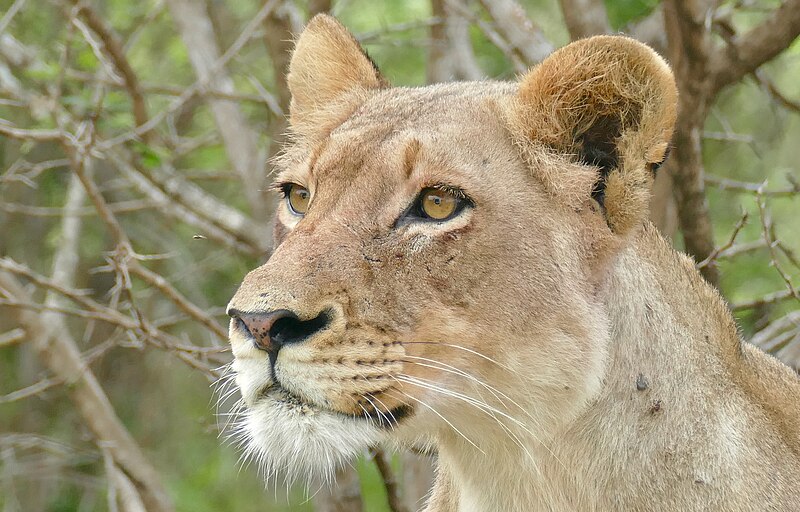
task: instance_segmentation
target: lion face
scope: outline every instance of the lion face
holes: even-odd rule
[[[242,428],[268,472],[325,476],[372,444],[386,440],[437,446],[448,440],[482,451],[491,449],[492,437],[540,439],[566,420],[597,390],[602,374],[608,328],[602,307],[594,298],[607,260],[624,244],[594,194],[601,171],[555,151],[521,146],[520,87],[512,83],[451,84],[417,89],[389,88],[352,38],[332,17],[317,17],[299,39],[290,70],[293,142],[278,163],[276,187],[285,195],[276,215],[275,250],[267,263],[249,273],[229,305],[233,367],[247,410]],[[554,185],[555,171],[571,175]]]

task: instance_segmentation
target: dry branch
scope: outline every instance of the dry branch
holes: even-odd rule
[[[763,196],[776,197],[796,197],[800,196],[800,185],[794,184],[788,187],[779,189],[765,189],[763,183],[757,183],[745,182],[707,174],[704,176],[706,184],[717,186],[721,190],[729,190],[737,192],[750,193],[757,193]]]
[[[788,290],[783,290],[771,293],[759,298],[738,303],[731,305],[731,310],[735,312],[759,308],[768,305],[775,304],[794,297],[793,291]]]
[[[335,474],[333,486],[320,489],[313,498],[314,508],[315,512],[359,512],[363,510],[363,502],[361,494],[361,488],[358,474],[351,466],[347,466],[339,470]]]
[[[759,82],[776,102],[786,109],[800,114],[800,101],[790,99],[784,95],[762,70],[756,70],[754,74]]]
[[[144,456],[135,441],[116,415],[111,404],[91,370],[85,366],[76,345],[60,315],[53,313],[36,314],[22,309],[15,309],[18,322],[26,332],[40,358],[58,379],[69,384],[69,392],[84,421],[93,433],[98,447],[107,449],[117,463],[135,484],[149,510],[156,512],[168,512],[174,510],[160,477]],[[15,300],[32,303],[30,296],[15,278],[3,270],[0,274],[0,287],[6,295]]]
[[[111,59],[116,69],[121,75],[127,92],[131,99],[134,118],[137,125],[144,125],[148,119],[147,109],[138,78],[127,58],[120,39],[109,25],[87,3],[76,0],[68,0],[76,9],[79,16],[84,19],[90,29],[99,37],[105,50]]]
[[[70,308],[53,302],[42,304],[11,299],[0,299],[0,305],[43,312],[52,311],[75,316],[103,321],[131,332],[159,348],[171,351],[193,367],[201,370],[212,378],[217,376],[209,367],[196,358],[195,354],[217,353],[222,350],[218,347],[207,348],[188,344],[181,340],[158,329],[153,323],[141,318],[132,318],[116,309],[99,303],[89,297],[83,292],[60,284],[36,273],[27,267],[8,258],[0,258],[0,270],[24,277],[40,287],[58,294],[76,303],[80,308]]]
[[[400,488],[391,465],[391,458],[380,448],[373,448],[371,454],[381,476],[385,487],[389,508],[391,512],[408,512],[408,510],[403,502]]]
[[[716,261],[723,252],[730,249],[734,244],[738,235],[748,220],[748,213],[744,211],[740,219],[734,227],[727,242],[713,251],[707,258],[702,261],[697,263],[696,268],[701,269],[709,265],[714,265]]]
[[[185,207],[186,199],[169,195],[144,173],[121,155],[119,159],[114,157],[111,161],[131,183],[154,203],[159,211],[179,221],[183,222],[199,230],[201,235],[234,249],[242,254],[255,255],[265,254],[265,246],[268,240],[264,240],[264,246],[260,244],[255,245],[250,236],[245,237],[247,231],[239,231],[236,227],[240,216],[245,219],[241,213],[228,207],[217,200],[208,196],[209,201],[200,201],[192,203],[193,208]],[[192,187],[181,188],[181,192],[190,192]],[[255,230],[250,235],[256,237],[261,230]],[[224,214],[229,210],[236,213],[232,215]],[[210,222],[209,217],[214,218],[218,222]],[[243,221],[242,224],[249,225],[250,221]],[[202,211],[203,215],[198,215],[197,211]],[[116,155],[115,151],[109,154]]]
[[[594,35],[610,33],[611,28],[605,6],[603,0],[560,0],[561,8],[568,31],[572,40],[588,37]]]
[[[0,119],[0,135],[21,140],[30,140],[40,142],[57,141],[62,138],[62,132],[58,130],[42,129],[30,129],[18,128],[10,125],[4,120]]]
[[[674,70],[679,90],[679,109],[672,150],[665,169],[672,175],[679,222],[686,250],[697,261],[705,261],[714,252],[713,230],[705,194],[704,171],[701,134],[711,99],[705,78],[710,43],[710,35],[705,20],[709,4],[701,1],[666,0],[664,5],[668,44],[668,56]],[[719,274],[716,266],[710,265],[699,269],[704,277],[715,286],[719,283]]]
[[[251,209],[258,218],[264,214],[263,205],[264,201],[261,191],[263,183],[262,164],[263,159],[258,151],[256,135],[235,103],[214,98],[207,98],[224,143],[227,155],[244,186]],[[167,4],[187,49],[191,63],[200,81],[209,85],[212,89],[228,92],[234,92],[233,82],[224,67],[223,60],[217,47],[212,24],[206,11],[204,3],[187,0],[167,0]],[[234,46],[248,40],[258,25],[252,22],[243,32],[229,52],[234,55],[239,50]],[[253,20],[259,21],[266,17],[276,4],[277,0],[268,0]]]
[[[772,59],[788,47],[800,34],[800,0],[785,0],[779,7],[770,13],[766,20],[741,36],[732,36],[727,38],[727,43],[724,47],[715,49],[709,56],[709,70],[712,94],[726,86],[739,81],[745,76],[755,71],[759,66]]]
[[[481,3],[495,22],[496,28],[508,42],[512,51],[521,58],[524,63],[529,67],[540,62],[554,50],[553,46],[545,37],[540,28],[536,26],[528,16],[523,7],[513,0],[481,0]]]
[[[4,333],[0,334],[0,347],[7,347],[17,343],[25,339],[25,333],[21,328],[16,328],[11,330]]]
[[[130,266],[130,271],[147,283],[155,287],[159,290],[189,316],[218,336],[222,340],[227,340],[228,335],[227,330],[224,328],[209,315],[196,305],[190,301],[176,289],[162,276],[148,269],[137,261],[133,261]]]
[[[285,133],[288,127],[286,117],[289,113],[290,95],[285,77],[288,69],[295,34],[300,32],[301,27],[295,26],[296,22],[286,8],[279,8],[270,13],[263,22],[264,31],[263,40],[271,62],[275,94],[280,110],[280,114],[276,116],[270,127],[270,139],[269,158],[275,156],[281,148],[285,140]]]
[[[440,22],[430,24],[431,43],[429,47],[428,60],[426,70],[428,83],[435,83],[456,80],[479,80],[485,77],[477,62],[474,54],[469,32],[469,21],[462,15],[466,8],[461,0],[431,0],[433,19]]]

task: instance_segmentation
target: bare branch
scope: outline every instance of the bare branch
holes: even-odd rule
[[[13,18],[17,13],[25,4],[26,0],[15,0],[13,4],[8,8],[6,12],[0,20],[0,36],[4,32],[6,28],[10,23]]]
[[[188,315],[207,328],[221,339],[226,340],[228,336],[227,330],[222,327],[206,313],[193,303],[177,290],[164,278],[160,275],[146,268],[137,261],[133,261],[130,266],[131,272],[138,276],[144,281],[158,289]]]
[[[0,135],[21,140],[31,140],[39,142],[59,141],[62,137],[62,132],[58,130],[42,129],[24,129],[11,126],[7,121],[0,119]]]
[[[61,217],[65,214],[63,207],[52,207],[34,206],[18,203],[8,203],[0,202],[0,210],[4,211],[8,213],[13,213],[36,217]],[[154,202],[139,200],[132,200],[130,201],[122,201],[115,203],[108,203],[109,209],[115,213],[132,213],[155,208],[158,205]],[[96,215],[96,210],[92,207],[82,207],[75,211],[75,215],[84,217]]]
[[[409,512],[402,500],[402,496],[400,490],[390,463],[390,459],[382,449],[378,448],[372,448],[371,453],[376,465],[382,477],[385,486],[389,508],[391,512]]]
[[[246,229],[251,222],[239,212],[228,207],[212,196],[202,195],[203,199],[192,203],[193,209],[184,205],[189,199],[178,195],[174,196],[169,195],[146,176],[121,154],[111,151],[112,158],[116,153],[120,156],[110,160],[133,185],[154,202],[160,211],[171,217],[199,229],[201,235],[230,247],[244,254],[261,255],[267,253],[265,248],[270,241],[265,232],[258,246],[251,237],[258,237],[262,229],[254,229],[248,233]],[[187,194],[194,188],[190,186],[180,187],[187,182],[175,180],[176,189]],[[199,210],[203,215],[197,215]],[[216,220],[212,223],[209,218]]]
[[[759,239],[751,242],[746,242],[734,245],[724,250],[719,253],[717,259],[733,258],[739,255],[755,251],[761,249],[766,248],[768,244],[765,239]]]
[[[603,0],[560,0],[561,7],[565,22],[571,39],[575,40],[599,34],[606,34],[611,32],[611,28],[605,6]]]
[[[434,83],[455,80],[478,80],[485,77],[475,58],[469,33],[469,23],[462,13],[466,10],[461,0],[431,0],[433,16],[442,23],[430,23],[431,43],[429,49],[427,69],[427,82]]]
[[[127,58],[121,42],[119,38],[112,29],[87,3],[76,0],[68,0],[77,8],[77,14],[82,17],[92,31],[99,37],[104,49],[111,59],[116,69],[120,74],[124,82],[126,90],[131,99],[134,119],[137,125],[144,125],[148,119],[147,109],[138,78]]]
[[[787,188],[768,190],[764,188],[764,183],[754,183],[744,182],[712,175],[706,174],[704,176],[706,184],[715,185],[721,190],[729,190],[737,192],[752,193],[757,193],[763,196],[778,197],[796,197],[800,196],[800,185],[794,184]]]
[[[678,218],[686,249],[697,261],[705,261],[714,250],[713,230],[705,193],[704,172],[701,133],[711,100],[705,79],[710,36],[706,22],[709,5],[703,0],[666,0],[664,6],[669,49],[669,59],[673,66],[679,90],[679,110],[673,142],[673,148],[664,170],[673,176],[673,191],[678,209]],[[712,264],[699,269],[707,281],[716,285],[719,281],[718,269]]]
[[[293,26],[295,22],[287,11],[283,3],[280,8],[269,14],[263,22],[264,30],[263,40],[271,62],[274,88],[281,114],[276,117],[270,128],[270,139],[269,158],[275,156],[283,145],[287,128],[286,116],[289,112],[290,100],[290,95],[286,80],[295,33],[299,33],[300,27]]]
[[[176,356],[194,368],[199,369],[211,379],[218,377],[217,373],[196,357],[199,355],[218,354],[228,349],[224,347],[202,347],[188,344],[160,330],[153,324],[142,317],[132,318],[111,307],[100,304],[79,291],[59,284],[34,272],[28,268],[7,258],[1,258],[0,263],[0,271],[23,276],[39,286],[56,292],[73,301],[83,308],[72,308],[53,303],[47,304],[19,300],[12,297],[8,299],[0,299],[0,305],[39,312],[53,312],[103,321],[126,330],[159,348],[170,351]]]
[[[75,342],[70,335],[61,317],[53,313],[36,314],[22,309],[16,309],[18,321],[33,343],[40,357],[57,378],[71,384],[68,389],[84,420],[94,434],[98,446],[107,448],[117,462],[132,479],[141,493],[149,510],[160,512],[172,511],[173,507],[160,478],[153,467],[149,464],[136,443],[114,412],[113,408],[94,375],[83,363]],[[0,286],[13,298],[26,302],[31,302],[30,296],[12,275],[6,272],[0,272]]]
[[[735,226],[727,242],[713,251],[706,259],[696,264],[697,269],[701,269],[709,265],[713,265],[719,257],[721,253],[729,249],[734,245],[736,238],[748,220],[748,212],[744,211],[740,219]]]
[[[0,334],[0,348],[10,346],[15,344],[25,339],[25,333],[22,329],[16,328],[4,333]]]
[[[774,304],[789,299],[794,298],[794,294],[789,290],[781,290],[781,291],[770,293],[760,298],[731,305],[731,310],[737,312],[750,309],[754,309],[762,307],[766,305]]]
[[[45,391],[53,387],[63,384],[63,382],[57,379],[43,379],[35,383],[2,396],[0,396],[0,404],[10,403],[42,394]]]
[[[361,494],[361,488],[358,473],[351,467],[347,466],[337,471],[335,475],[333,487],[320,489],[313,499],[315,512],[359,512],[363,510],[363,502]]]
[[[772,351],[779,348],[781,343],[780,336],[788,330],[795,330],[800,329],[800,311],[793,311],[782,317],[771,322],[761,330],[754,334],[750,341],[752,343],[766,351]]]
[[[735,83],[748,74],[754,72],[759,66],[772,59],[789,46],[800,34],[800,0],[784,0],[762,23],[741,36],[728,37],[725,47],[717,49],[709,55],[709,73],[712,91],[716,92],[728,85]]]
[[[759,210],[759,216],[761,221],[762,235],[767,242],[767,246],[770,252],[772,266],[776,269],[786,285],[787,289],[794,298],[800,301],[800,296],[794,286],[789,275],[783,269],[779,261],[773,233],[773,228],[770,215],[766,208],[766,204],[763,195],[759,192],[757,195],[757,203]]]
[[[519,55],[527,66],[531,66],[541,61],[553,51],[554,47],[545,37],[540,28],[535,25],[528,17],[523,7],[513,0],[480,0],[483,6],[493,19],[497,28],[508,42],[515,53]]]
[[[800,101],[790,99],[783,94],[766,74],[763,70],[757,69],[754,74],[761,85],[765,88],[772,98],[785,108],[796,113],[800,113]]]
[[[208,97],[233,101],[238,101],[255,103],[264,105],[271,109],[274,115],[280,115],[281,111],[275,111],[273,107],[276,104],[274,99],[266,99],[260,94],[251,94],[234,91],[227,91],[217,90],[210,87],[206,87],[197,95],[204,98]],[[68,69],[65,74],[67,78],[85,83],[100,84],[116,88],[125,88],[124,83],[111,77],[93,75],[73,69]],[[143,82],[140,86],[143,93],[170,96],[179,96],[185,92],[185,88],[174,86]]]
[[[203,3],[190,0],[167,0],[167,4],[187,49],[191,62],[200,81],[208,84],[214,89],[233,93],[234,85],[222,63],[236,53],[252,35],[261,22],[277,4],[277,0],[268,0],[225,55],[221,56],[216,44],[212,25]],[[242,182],[252,211],[260,218],[263,214],[263,199],[260,191],[264,176],[261,174],[263,157],[259,153],[257,146],[257,136],[248,125],[237,104],[228,101],[210,98],[209,103],[219,131],[223,139],[227,155]]]

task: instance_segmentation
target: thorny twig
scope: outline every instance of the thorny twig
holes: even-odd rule
[[[734,244],[739,233],[746,223],[748,219],[748,215],[747,211],[743,211],[742,216],[735,226],[727,242],[713,251],[706,259],[696,264],[696,267],[699,269],[714,263],[723,252],[731,248]]]

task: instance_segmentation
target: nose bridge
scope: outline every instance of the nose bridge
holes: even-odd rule
[[[242,311],[269,311],[281,309],[290,310],[302,318],[315,316],[326,306],[325,301],[330,299],[353,274],[350,267],[357,262],[353,247],[355,247],[354,234],[331,220],[327,219],[313,224],[298,226],[281,244],[266,263],[247,274],[231,302],[229,307]]]

